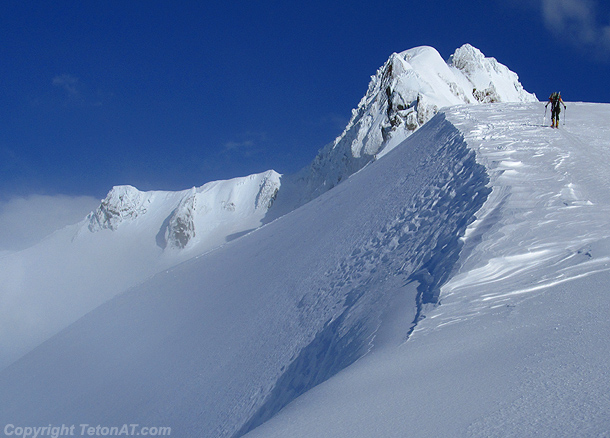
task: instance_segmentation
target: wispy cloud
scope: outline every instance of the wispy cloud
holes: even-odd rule
[[[528,14],[538,14],[542,20],[546,29],[558,39],[575,47],[595,56],[600,59],[610,59],[610,11],[606,0],[501,0],[502,6],[516,7]]]
[[[540,0],[542,16],[546,27],[556,36],[572,43],[579,47],[594,51],[601,55],[610,55],[610,16],[601,16],[598,0]]]
[[[57,87],[64,89],[68,94],[70,96],[77,98],[80,96],[79,85],[79,78],[66,74],[62,74],[54,77],[52,81],[52,84]]]
[[[57,88],[65,91],[67,99],[66,103],[70,105],[85,106],[100,106],[108,99],[112,98],[112,94],[101,92],[103,91],[95,91],[82,82],[78,77],[68,74],[61,74],[52,78],[52,85]]]
[[[238,138],[227,141],[223,144],[221,152],[225,154],[239,154],[245,157],[251,156],[263,149],[263,145],[267,140],[267,134],[263,132],[248,132],[235,136]]]

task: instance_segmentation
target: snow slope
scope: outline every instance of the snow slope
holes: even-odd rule
[[[610,169],[609,105],[568,104],[568,124],[557,131],[542,125],[543,104],[531,103],[455,107],[442,112],[397,147],[338,186],[291,213],[217,249],[160,274],[99,307],[0,373],[0,422],[18,424],[135,424],[169,426],[175,436],[311,437],[508,436],[603,436],[609,430],[608,329],[610,262],[608,177]]]
[[[82,222],[58,231],[35,246],[0,258],[0,369],[4,366],[115,295],[143,281],[152,275],[217,246],[243,233],[258,227],[272,203],[279,186],[279,174],[271,171],[243,178],[209,183],[201,187],[179,192],[141,192],[130,186],[114,187],[98,208]]]
[[[596,437],[607,436],[610,429],[610,366],[608,362],[610,318],[610,190],[610,125],[610,106],[597,104],[568,104],[568,123],[556,131],[542,125],[543,105],[508,105],[457,107],[446,111],[447,118],[465,134],[466,140],[489,175],[492,192],[467,231],[457,273],[441,289],[440,306],[428,310],[406,343],[400,314],[389,315],[380,341],[366,357],[299,399],[247,437],[387,437],[458,436],[481,437],[565,436]]]
[[[339,186],[289,214],[219,248],[158,275],[101,306],[0,373],[0,421],[24,424],[70,423],[113,424],[131,423],[169,425],[177,436],[232,436],[245,432],[263,422],[296,397],[352,363],[366,352],[393,296],[406,294],[406,310],[415,319],[419,302],[433,300],[442,281],[447,278],[462,246],[459,239],[488,194],[486,173],[455,128],[441,114],[384,159],[375,162]],[[419,291],[406,285],[415,278],[423,280]]]

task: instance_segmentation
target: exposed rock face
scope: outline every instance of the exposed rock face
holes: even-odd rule
[[[173,248],[182,249],[196,236],[194,220],[197,202],[195,189],[192,189],[191,194],[184,197],[177,208],[175,209],[170,218],[168,227],[166,240],[168,245]]]
[[[95,232],[104,229],[116,230],[119,225],[125,221],[130,221],[146,213],[150,201],[144,193],[131,186],[116,186],[107,195],[95,212],[90,213],[88,217],[89,221],[88,227],[90,231]]]
[[[279,180],[272,178],[265,178],[260,185],[260,189],[256,197],[255,204],[255,208],[258,210],[262,209],[266,210],[272,207],[273,203],[277,196],[280,186]]]

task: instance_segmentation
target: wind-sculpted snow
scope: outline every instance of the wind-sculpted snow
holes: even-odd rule
[[[610,255],[599,248],[610,235],[610,205],[607,153],[607,129],[601,105],[571,104],[569,110],[570,124],[558,130],[547,130],[542,123],[543,106],[513,104],[500,107],[491,116],[487,107],[461,107],[448,111],[448,118],[460,129],[467,133],[466,140],[477,151],[478,161],[486,165],[494,189],[484,208],[478,213],[479,219],[468,231],[467,237],[477,249],[463,260],[462,272],[443,287],[443,301],[458,299],[473,300],[467,312],[473,314],[514,297],[527,297],[530,293],[608,268]],[[461,292],[474,289],[482,292],[476,299]],[[573,135],[570,126],[580,127],[586,124],[592,126]],[[444,314],[443,320],[452,321],[454,317]],[[600,124],[592,123],[592,118],[598,118]]]
[[[304,296],[298,304],[304,311],[304,316],[328,313],[328,303],[342,312],[334,317],[298,355],[279,379],[264,404],[237,435],[256,427],[271,417],[290,401],[349,365],[365,352],[378,326],[387,301],[393,290],[413,281],[419,282],[416,304],[436,303],[442,283],[447,280],[459,255],[461,247],[460,237],[490,192],[486,186],[487,178],[483,168],[476,164],[474,153],[466,147],[463,139],[440,115],[412,143],[403,145],[404,148],[428,144],[432,149],[431,154],[418,164],[427,170],[433,165],[435,169],[427,178],[426,184],[404,201],[393,201],[404,205],[393,215],[379,221],[380,229],[368,240],[339,262],[335,268],[324,273],[327,282],[313,294]],[[419,172],[410,167],[403,168],[404,175],[399,178],[407,191]],[[436,151],[434,144],[441,145]]]
[[[399,341],[404,332],[392,328],[398,314],[383,321],[393,341],[386,342],[337,375],[304,394],[263,425],[249,433],[247,438],[319,437],[346,438],[380,436],[405,437],[463,436],[468,437],[576,436],[589,437],[606,436],[610,427],[608,412],[610,388],[609,339],[610,223],[610,105],[567,103],[566,124],[552,130],[541,103],[454,107],[445,111],[447,119],[462,132],[478,163],[486,167],[491,192],[461,239],[463,246],[452,274],[440,288],[440,305],[426,310],[405,344]]]
[[[455,267],[462,245],[460,239],[489,194],[487,175],[460,133],[440,114],[384,159],[377,161],[336,188],[282,218],[220,248],[159,275],[102,306],[0,373],[0,422],[69,423],[73,422],[161,424],[171,426],[173,433],[180,436],[239,436],[273,416],[292,400],[350,365],[370,349],[389,305],[398,296],[408,304],[403,311],[414,319],[424,302],[436,302],[439,288]],[[421,282],[418,291],[410,283]],[[28,377],[36,371],[36,382]]]

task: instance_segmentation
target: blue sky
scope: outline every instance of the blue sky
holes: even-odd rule
[[[601,0],[409,1],[234,1],[21,1],[5,0],[0,17],[2,36],[0,47],[0,202],[33,195],[104,196],[113,185],[131,184],[143,190],[176,190],[271,169],[288,174],[308,164],[322,146],[337,137],[365,92],[370,78],[392,53],[422,45],[434,45],[445,59],[466,41],[517,72],[525,88],[544,100],[552,90],[561,90],[565,100],[610,102],[608,78],[610,71],[610,6]]]

